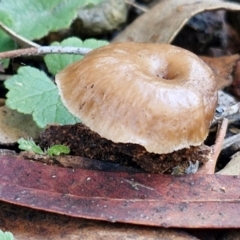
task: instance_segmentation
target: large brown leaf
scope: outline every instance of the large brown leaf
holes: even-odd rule
[[[74,218],[66,216],[61,216],[58,214],[49,213],[28,208],[16,206],[9,204],[0,202],[0,230],[12,232],[16,240],[83,240],[104,240],[108,239],[113,240],[158,240],[162,239],[167,240],[198,240],[198,238],[192,236],[184,231],[176,229],[165,229],[157,227],[137,226],[126,224],[121,224],[117,223],[113,224],[104,222],[84,219]],[[210,234],[208,230],[208,236]]]
[[[67,215],[77,217],[110,221],[169,227],[186,227],[219,228],[240,227],[240,210],[239,206],[240,200],[240,179],[232,176],[208,175],[195,175],[175,176],[159,175],[140,173],[139,174],[103,172],[79,169],[75,170],[71,169],[45,165],[41,163],[28,161],[12,156],[0,156],[0,200],[24,206]]]
[[[217,10],[223,9],[231,11],[240,11],[240,5],[236,3],[231,3],[226,1],[218,0],[213,0],[209,1],[203,0],[199,1],[199,0],[163,0],[150,10],[139,17],[115,38],[114,41],[124,41],[147,42],[158,42],[171,43],[180,31],[190,18],[198,13],[206,11]]]

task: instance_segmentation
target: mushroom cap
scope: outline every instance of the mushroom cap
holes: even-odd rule
[[[72,114],[80,118],[84,124],[101,136],[115,142],[140,144],[145,147],[147,151],[160,154],[167,153],[187,147],[201,145],[207,136],[210,124],[213,118],[217,101],[216,81],[212,70],[199,58],[194,54],[186,50],[168,44],[148,43],[138,43],[126,42],[110,44],[92,51],[81,60],[70,65],[56,75],[56,80],[63,103]]]

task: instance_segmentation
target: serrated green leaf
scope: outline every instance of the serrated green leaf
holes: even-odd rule
[[[82,55],[64,54],[49,54],[44,57],[44,59],[49,71],[50,72],[54,75],[55,75],[67,66],[72,63],[83,58],[83,56]],[[108,42],[107,41],[92,39],[88,39],[84,41],[80,39],[75,37],[71,37],[71,38],[66,39],[60,43],[59,42],[55,42],[51,45],[54,46],[64,46],[79,47],[83,47],[90,48],[94,49],[108,44]]]
[[[47,149],[47,153],[49,156],[53,156],[54,155],[58,156],[62,154],[69,154],[70,152],[70,148],[66,146],[62,145],[55,145]]]
[[[0,21],[6,23],[6,18],[11,20],[12,24],[5,24],[17,33],[31,40],[34,39],[38,39],[46,35],[51,31],[56,31],[65,28],[69,27],[73,19],[77,16],[77,12],[79,8],[84,6],[88,4],[97,4],[103,0],[73,0],[69,1],[63,0],[53,0],[49,1],[43,0],[34,1],[30,0],[2,0],[0,6],[0,13],[4,11],[4,15],[0,15]]]
[[[32,114],[34,120],[40,128],[44,128],[48,124],[58,123],[61,124],[73,124],[80,121],[69,113],[67,109],[63,105],[59,95],[58,90],[55,84],[47,77],[45,73],[35,68],[31,67],[21,67],[16,75],[5,81],[5,87],[10,90],[7,94],[7,99],[6,104],[9,108],[14,109],[22,113],[28,114]]]
[[[44,154],[43,150],[37,145],[36,144],[32,139],[26,140],[24,138],[20,138],[18,141],[19,147],[18,145],[19,149],[26,151],[31,152],[38,154],[42,154],[40,155]]]
[[[14,240],[14,237],[12,233],[7,231],[5,232],[4,233],[1,229],[0,232],[0,240]]]

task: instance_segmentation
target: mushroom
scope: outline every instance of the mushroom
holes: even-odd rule
[[[165,154],[193,146],[200,146],[208,135],[209,127],[214,116],[217,100],[217,87],[214,74],[210,67],[194,54],[186,50],[168,44],[123,42],[110,44],[92,51],[81,60],[70,65],[56,75],[56,80],[63,103],[72,114],[80,118],[85,125],[102,137],[117,143],[130,143],[142,145],[150,153]]]

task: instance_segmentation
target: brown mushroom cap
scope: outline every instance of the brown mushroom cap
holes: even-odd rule
[[[192,53],[184,49],[166,44],[142,43],[135,43],[128,42],[110,44],[92,51],[81,60],[72,64],[56,75],[56,82],[60,90],[60,94],[64,104],[72,114],[80,118],[85,125],[105,138],[115,142],[140,144],[145,147],[147,151],[161,154],[170,152],[191,146],[196,146],[202,144],[208,133],[210,124],[213,118],[217,101],[216,84],[212,70],[200,59]]]

